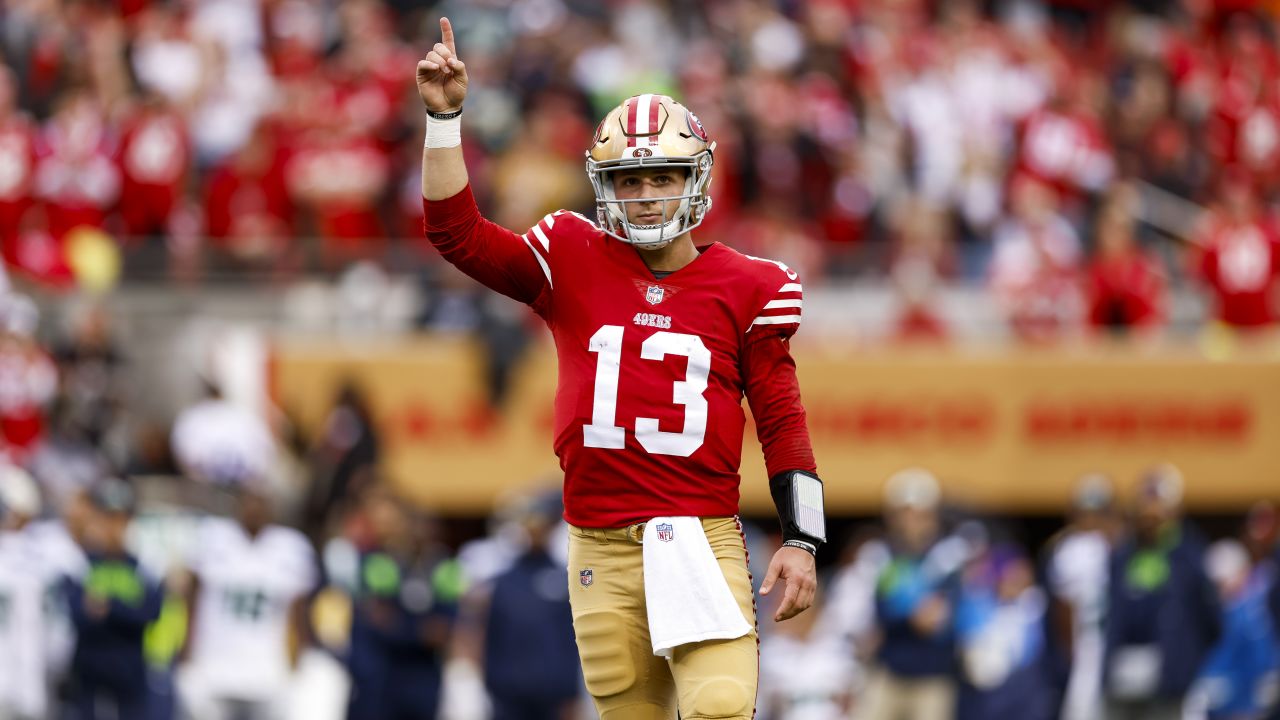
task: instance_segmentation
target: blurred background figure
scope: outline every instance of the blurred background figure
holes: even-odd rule
[[[1103,623],[1107,607],[1109,566],[1112,549],[1121,528],[1114,506],[1114,485],[1109,477],[1096,473],[1083,476],[1077,483],[1067,525],[1048,542],[1045,551],[1045,575],[1050,598],[1048,639],[1057,672],[1063,720],[1087,720],[1100,717],[1103,711],[1101,686],[1104,654]]]
[[[1280,669],[1280,645],[1266,605],[1266,597],[1273,579],[1269,572],[1256,570],[1246,546],[1238,540],[1224,539],[1211,544],[1206,555],[1207,572],[1214,584],[1223,612],[1222,634],[1206,660],[1189,704],[1213,720],[1236,720],[1261,719],[1275,701],[1276,674]]]
[[[1036,585],[1033,564],[1013,545],[1001,544],[992,547],[968,564],[962,581],[955,622],[962,677],[956,714],[958,720],[1015,717],[1031,720],[1051,720],[1058,716],[1051,662],[1045,635],[1048,602],[1044,591]]]
[[[1012,179],[1009,199],[1011,215],[994,229],[990,275],[991,290],[1000,298],[1014,333],[1022,339],[1043,342],[1070,335],[1081,327],[1083,316],[1082,300],[1077,276],[1081,262],[1081,248],[1077,231],[1061,212],[1061,196],[1055,187],[1032,175],[1022,175]]]
[[[1169,301],[1164,272],[1158,258],[1143,248],[1135,236],[1136,227],[1135,212],[1138,198],[1128,186],[1118,186],[1105,201],[1094,222],[1096,249],[1087,269],[1087,298],[1089,323],[1096,330],[1116,336],[1131,334],[1150,335],[1164,324],[1167,318]]]
[[[823,623],[828,607],[821,589],[811,610],[784,623],[774,623],[761,631],[760,717],[766,720],[842,720],[851,716],[860,673],[859,662],[842,636],[832,632]],[[769,609],[764,608],[761,616],[771,617]]]
[[[348,666],[352,683],[347,715],[350,720],[435,720],[439,713],[445,657],[457,615],[458,600],[465,588],[460,567],[440,544],[433,521],[411,510],[386,486],[374,485],[365,494],[362,510],[365,533],[356,545],[361,549],[352,613]]]
[[[1277,322],[1276,289],[1280,284],[1280,240],[1270,219],[1259,205],[1256,192],[1246,175],[1230,168],[1221,180],[1218,201],[1207,215],[1197,238],[1198,275],[1207,287],[1213,303],[1215,318],[1228,326],[1248,331],[1266,329]]]
[[[1269,556],[1264,554],[1258,562],[1259,571],[1269,573],[1271,580],[1270,587],[1267,592],[1267,606],[1273,630],[1280,636],[1280,542],[1276,541],[1277,527],[1275,506],[1268,503],[1272,526],[1269,532],[1273,539],[1262,547],[1265,553],[1265,545],[1270,545],[1271,551]],[[1270,713],[1266,715],[1267,720],[1280,720],[1280,671],[1278,671],[1269,687]],[[1251,531],[1248,534],[1251,542],[1256,541],[1258,535]]]
[[[565,541],[561,517],[563,510],[559,491],[528,497],[513,518],[525,533],[525,547],[506,570],[497,575],[489,585],[481,602],[484,683],[493,704],[493,720],[554,720],[573,716],[579,710],[582,683],[569,603],[569,578],[566,566],[553,555],[551,545]],[[538,662],[530,664],[526,653],[531,648],[538,648]]]
[[[343,385],[310,450],[311,480],[304,524],[313,538],[319,539],[332,532],[343,511],[366,490],[370,488],[380,455],[380,435],[373,419],[366,394],[355,383],[348,382]]]
[[[28,465],[45,490],[55,508],[61,508],[70,496],[87,488],[98,478],[108,475],[115,468],[128,469],[133,458],[126,405],[125,359],[115,334],[112,315],[106,306],[92,300],[74,308],[65,322],[66,328],[51,346],[59,374],[58,394],[48,410],[48,432],[34,450]]]
[[[132,484],[112,477],[97,484],[89,491],[90,514],[85,525],[83,540],[89,564],[83,577],[68,577],[65,582],[65,598],[76,632],[76,645],[70,668],[72,716],[78,720],[112,720],[149,717],[150,676],[144,654],[144,634],[147,626],[159,617],[163,599],[160,584],[140,567],[138,559],[126,548],[126,536],[138,500]]]
[[[956,699],[956,652],[954,618],[960,569],[967,556],[962,541],[944,536],[940,514],[941,492],[936,478],[924,469],[907,469],[888,479],[885,490],[886,543],[891,557],[877,579],[876,611],[881,637],[861,716],[875,720],[945,720],[953,715]]]
[[[123,124],[119,150],[122,181],[120,200],[120,214],[128,241],[133,244],[149,241],[160,244],[170,225],[170,219],[178,208],[184,192],[190,163],[190,145],[185,121],[181,114],[160,95],[146,92],[129,112]]]
[[[24,217],[34,204],[33,182],[37,159],[37,144],[38,126],[33,119],[19,104],[19,86],[15,74],[8,65],[0,63],[0,164],[9,169],[0,178],[0,255],[6,263],[14,263],[18,258],[18,240]]]
[[[284,166],[287,157],[278,127],[265,121],[258,124],[242,146],[211,169],[203,198],[203,213],[211,245],[224,251],[233,261],[249,267],[269,267],[287,257],[290,251],[296,252],[296,243],[291,241],[294,213],[293,200],[286,187]]]
[[[0,443],[4,443],[0,450],[13,462],[24,463],[45,433],[47,404],[54,399],[58,386],[57,369],[51,358],[36,340],[39,318],[38,307],[29,297],[13,293],[0,293]]]
[[[856,531],[842,549],[839,561],[826,581],[821,616],[811,634],[840,641],[844,648],[843,654],[854,663],[850,676],[849,700],[856,718],[868,680],[868,667],[877,652],[879,640],[876,612],[877,585],[881,572],[890,560],[890,554],[880,531],[873,527],[864,527]]]
[[[190,625],[176,682],[180,698],[191,720],[258,720],[278,717],[284,706],[300,652],[309,645],[308,611],[310,594],[317,588],[317,561],[311,545],[298,530],[273,523],[272,498],[261,485],[250,483],[228,489],[235,506],[234,518],[206,517],[199,523],[187,562],[190,577],[188,603]]]
[[[1104,683],[1108,720],[1175,720],[1182,717],[1182,705],[1203,663],[1221,631],[1222,619],[1217,594],[1205,571],[1205,545],[1198,531],[1182,518],[1183,477],[1176,468],[1166,465],[1153,468],[1142,476],[1131,504],[1132,534],[1122,541],[1112,555],[1108,584],[1108,605],[1105,628],[1106,653]]]
[[[50,585],[49,570],[35,534],[30,531],[31,522],[41,513],[41,498],[36,483],[24,470],[4,464],[0,469],[0,666],[5,669],[0,675],[0,718],[19,720],[35,720],[46,717],[50,709],[47,669],[44,605]]]
[[[276,460],[276,445],[269,428],[259,416],[224,397],[216,379],[206,376],[202,380],[203,398],[180,412],[174,421],[171,439],[172,453],[180,469],[192,480],[225,489],[265,482]]]

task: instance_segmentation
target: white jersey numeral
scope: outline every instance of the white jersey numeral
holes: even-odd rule
[[[635,431],[637,440],[649,453],[688,457],[704,443],[708,414],[708,405],[704,394],[708,386],[711,362],[711,353],[700,338],[689,334],[660,331],[647,338],[641,346],[641,359],[660,361],[670,354],[689,358],[685,379],[674,383],[672,401],[686,407],[682,432],[659,431],[659,421],[653,418],[637,417]],[[598,353],[591,425],[584,426],[584,446],[618,450],[625,446],[625,429],[616,425],[617,401],[624,327],[605,324],[591,337],[589,351]]]
[[[616,426],[617,399],[624,327],[615,325],[603,325],[590,339],[589,350],[598,354],[593,404],[592,424],[584,426],[584,446],[611,449],[625,448],[625,432],[623,428]]]

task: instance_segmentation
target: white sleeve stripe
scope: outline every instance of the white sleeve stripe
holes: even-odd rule
[[[521,236],[525,243],[530,249],[541,268],[550,286],[554,288],[549,267],[547,263],[530,242],[527,236]]]
[[[778,291],[779,293],[786,292],[802,292],[802,283],[787,283],[782,286]]]
[[[543,220],[547,225],[548,229],[553,229],[555,220],[553,214],[548,214],[544,216]]]
[[[793,300],[776,300],[768,302],[764,307],[764,310],[784,308],[795,308],[799,309],[803,307],[803,302],[800,298]]]
[[[533,234],[535,235],[545,251],[549,253],[549,240],[539,225],[535,225],[532,229]]]
[[[795,324],[799,324],[801,320],[801,315],[785,315],[781,316],[762,316],[758,317],[753,321],[752,326],[756,325]]]

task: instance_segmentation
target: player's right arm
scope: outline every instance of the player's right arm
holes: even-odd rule
[[[441,38],[417,65],[416,80],[427,114],[428,133],[423,155],[422,182],[426,236],[445,259],[489,288],[537,308],[544,293],[550,289],[550,271],[545,258],[537,253],[537,243],[490,222],[481,215],[471,194],[458,128],[468,83],[466,67],[458,57],[452,26],[447,18],[440,18]]]
[[[417,65],[417,86],[427,111],[439,115],[461,112],[467,91],[468,78],[465,66],[456,55],[456,44],[449,19],[441,17],[440,22],[442,41],[436,44]],[[452,198],[468,186],[468,176],[460,144],[452,147],[424,148],[422,180],[423,196],[428,202]]]

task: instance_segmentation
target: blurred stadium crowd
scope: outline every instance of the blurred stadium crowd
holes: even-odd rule
[[[897,336],[940,339],[952,334],[937,306],[940,285],[986,288],[1017,337],[1036,342],[1095,329],[1158,333],[1169,321],[1171,292],[1201,287],[1211,318],[1242,330],[1275,329],[1280,266],[1275,204],[1280,197],[1280,18],[1263,3],[1200,0],[925,2],[921,0],[507,1],[120,0],[3,0],[0,4],[0,413],[0,720],[42,718],[364,718],[590,718],[580,690],[556,502],[533,493],[504,500],[483,537],[453,537],[378,484],[379,430],[358,390],[343,391],[316,437],[304,437],[222,398],[215,382],[167,428],[140,426],[110,317],[93,303],[55,331],[25,296],[231,279],[268,286],[370,260],[395,273],[437,270],[420,240],[421,106],[409,77],[442,12],[452,17],[472,78],[465,139],[473,185],[489,217],[518,229],[561,207],[591,212],[581,153],[600,114],[634,92],[669,92],[696,110],[717,143],[713,210],[698,236],[789,263],[811,283],[891,280],[901,300]],[[1059,718],[1262,718],[1275,711],[1280,663],[1275,508],[1255,506],[1236,537],[1211,544],[1182,517],[1177,471],[1156,467],[1124,498],[1099,477],[1083,480],[1064,530],[1034,550],[1003,523],[953,517],[927,471],[906,471],[886,483],[884,519],[829,548],[821,604],[795,621],[762,627],[762,720]],[[526,343],[519,320],[490,339],[495,356],[517,356]],[[422,322],[444,328],[468,313],[443,302]],[[772,533],[753,530],[754,558],[768,558]]]
[[[123,481],[83,466],[80,486],[58,487],[81,461],[70,443],[47,451],[54,466],[0,466],[0,717],[9,720],[102,718],[218,720],[240,718],[512,720],[594,718],[583,690],[570,616],[566,533],[557,489],[516,490],[499,502],[486,532],[461,539],[375,481],[379,434],[360,414],[358,397],[342,398],[307,457],[327,472],[319,492],[300,495],[271,481],[268,467],[288,453],[251,442],[236,408],[212,396],[184,412],[172,441],[185,469],[183,484],[138,477]],[[1033,553],[1019,524],[946,504],[938,481],[925,469],[906,469],[885,480],[881,517],[854,525],[825,552],[818,599],[811,611],[784,623],[771,622],[773,597],[761,606],[759,717],[764,720],[999,720],[1199,719],[1268,720],[1280,710],[1280,518],[1273,503],[1257,503],[1232,533],[1213,542],[1182,514],[1182,475],[1169,465],[1150,468],[1124,497],[1103,474],[1082,477],[1060,529]],[[751,563],[770,556],[779,541],[776,530],[745,524]],[[189,431],[223,444],[216,462],[189,455],[182,445]]]
[[[89,3],[8,0],[0,46],[0,239],[10,271],[56,285],[110,285],[122,249],[126,269],[141,266],[189,278],[219,270],[259,277],[338,267],[355,258],[396,258],[398,271],[421,264],[419,174],[422,113],[405,70],[428,44],[437,14],[453,15],[476,78],[468,109],[467,153],[477,194],[493,219],[517,229],[560,207],[590,211],[592,198],[582,178],[583,147],[601,113],[635,91],[669,92],[696,109],[718,143],[712,213],[699,236],[787,262],[807,278],[894,278],[907,305],[900,331],[916,337],[947,333],[928,300],[938,281],[989,286],[1020,336],[1040,338],[1092,326],[1154,328],[1166,321],[1169,289],[1190,280],[1206,286],[1216,318],[1242,328],[1273,324],[1280,259],[1274,225],[1280,134],[1275,15],[1251,2],[1199,0],[940,2],[889,0],[598,2],[543,0],[413,3],[360,0],[328,5],[307,0]]]

